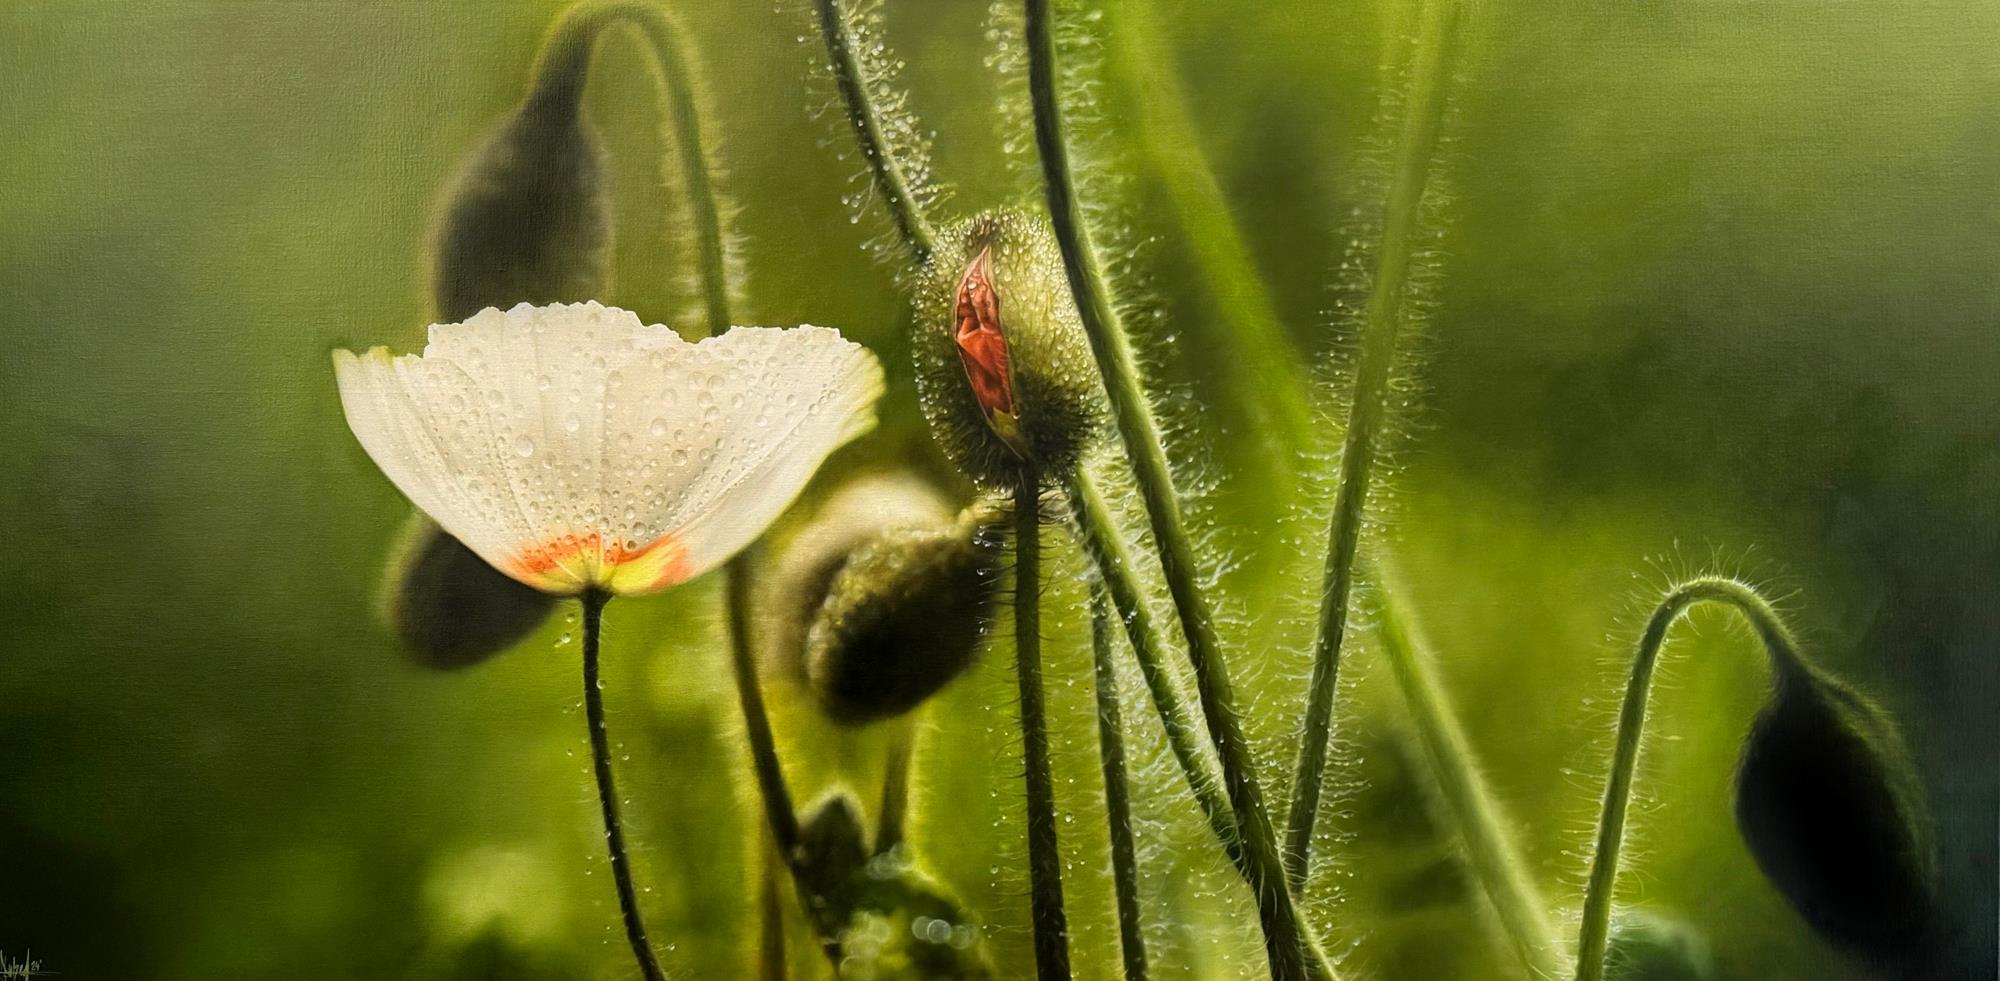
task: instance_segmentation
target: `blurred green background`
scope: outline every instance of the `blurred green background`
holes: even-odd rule
[[[461,674],[428,673],[400,658],[372,609],[385,551],[407,508],[345,430],[326,357],[335,346],[418,346],[426,319],[428,206],[458,159],[518,96],[552,3],[12,2],[0,11],[0,569],[0,953],[73,978],[618,978],[632,975],[604,870],[577,696],[576,653],[560,617],[513,654]],[[1940,977],[1994,976],[2000,638],[2000,49],[2000,7],[1984,0],[1594,4],[1523,0],[1479,5],[1454,93],[1435,279],[1381,537],[1539,881],[1571,930],[1625,658],[1655,591],[1676,574],[1727,569],[1777,590],[1818,662],[1876,694],[1902,720],[1931,795],[1953,928]],[[1382,191],[1370,163],[1410,18],[1407,4],[1157,2],[1165,64],[1182,78],[1206,154],[1299,348],[1337,377],[1328,308],[1351,283],[1334,269]],[[902,301],[864,245],[887,227],[841,204],[860,185],[804,3],[677,2],[698,61],[744,248],[742,321],[831,324],[886,354],[893,387],[882,434],[848,452],[849,461],[928,455],[901,358]],[[670,969],[687,978],[745,977],[755,929],[757,830],[718,625],[719,589],[710,581],[610,610],[606,674],[645,907]],[[1143,171],[1117,191],[1135,278],[1164,316],[1147,334],[1212,567],[1225,567],[1233,663],[1247,690],[1266,779],[1279,797],[1303,694],[1323,497],[1279,500],[1237,466],[1252,447],[1192,325],[1218,308]],[[1756,872],[1729,819],[1729,774],[1766,677],[1750,635],[1721,614],[1696,613],[1670,643],[1621,896],[1700,930],[1729,978],[1864,978],[1868,972],[1813,936]],[[1389,674],[1364,642],[1351,658],[1313,912],[1355,978],[1518,978],[1437,821]],[[980,668],[923,716],[913,845],[984,920],[1004,976],[1028,972],[1018,765],[1004,628]],[[1162,976],[1256,976],[1255,921],[1158,745],[1157,725],[1128,699],[1138,739],[1145,898]],[[886,24],[956,207],[1019,199],[985,62],[985,0],[893,0]],[[1066,544],[1052,557],[1048,663],[1080,973],[1116,973],[1076,556]],[[600,56],[589,103],[613,157],[621,222],[612,303],[693,326],[665,223],[658,114],[637,44],[618,42]],[[801,799],[842,783],[873,799],[882,734],[839,736],[775,681],[779,733]]]

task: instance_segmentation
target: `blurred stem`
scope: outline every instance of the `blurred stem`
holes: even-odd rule
[[[1081,470],[1070,483],[1072,509],[1085,546],[1117,610],[1173,753],[1219,844],[1247,882],[1249,876],[1231,807],[1203,747],[1200,724],[1189,711],[1175,677],[1163,659],[1170,647],[1156,628],[1135,575],[1130,551],[1090,473]]]
[[[1427,5],[1389,193],[1373,285],[1366,310],[1329,537],[1308,705],[1304,718],[1288,823],[1287,870],[1294,889],[1302,888],[1309,874],[1312,837],[1319,807],[1358,544],[1365,519],[1366,500],[1390,393],[1389,383],[1403,323],[1402,312],[1415,239],[1420,230],[1422,201],[1429,185],[1452,62],[1458,10],[1456,0],[1433,0]]]
[[[1719,602],[1735,609],[1751,622],[1764,644],[1774,669],[1798,669],[1801,663],[1796,642],[1778,614],[1762,596],[1746,584],[1722,577],[1699,577],[1671,589],[1654,609],[1637,647],[1620,714],[1613,760],[1607,781],[1581,918],[1575,978],[1579,981],[1601,981],[1620,852],[1633,779],[1642,738],[1654,670],[1669,629],[1686,609],[1701,602]]]
[[[759,981],[786,981],[789,973],[780,870],[782,862],[770,837],[767,833],[759,837],[763,844],[760,875],[759,896],[761,927],[759,938]]]
[[[750,632],[750,601],[748,579],[743,559],[739,556],[727,568],[726,587],[734,681],[751,749],[755,774],[773,841],[788,867],[793,865],[799,843],[800,829],[795,808],[784,779],[773,734],[758,683]]]
[[[1186,96],[1161,38],[1150,0],[1117,0],[1109,5],[1116,21],[1105,30],[1107,64],[1135,117],[1129,123],[1144,162],[1158,175],[1188,245],[1217,301],[1218,319],[1196,318],[1190,326],[1198,349],[1228,353],[1208,363],[1247,416],[1262,454],[1270,492],[1289,501],[1298,483],[1290,455],[1311,444],[1315,428],[1306,368],[1286,332],[1219,183],[1200,150],[1199,135],[1187,109]],[[1273,452],[1273,442],[1280,444],[1284,452]]]
[[[870,169],[873,184],[885,201],[898,234],[919,266],[927,261],[934,249],[935,235],[923,216],[908,179],[883,137],[881,119],[866,89],[866,76],[840,0],[814,0],[820,32],[825,43],[830,67],[858,145]]]
[[[896,723],[895,731],[890,735],[885,760],[884,777],[874,850],[877,855],[886,853],[902,844],[907,816],[915,727],[912,721]]]
[[[599,669],[602,612],[611,595],[591,588],[581,595],[583,640],[582,667],[585,706],[594,771],[608,852],[627,938],[645,981],[664,981],[665,976],[648,941],[630,871],[612,768]]]
[[[1125,978],[1129,981],[1145,981],[1149,976],[1139,909],[1138,873],[1128,797],[1127,772],[1116,673],[1113,661],[1113,641],[1105,586],[1100,582],[1092,585],[1091,602],[1096,705],[1098,715],[1100,756]]]
[[[1054,44],[1048,0],[1025,0],[1025,19],[1035,131],[1053,229],[1063,256],[1068,281],[1147,509],[1163,570],[1186,636],[1205,715],[1213,736],[1241,839],[1250,885],[1255,896],[1274,978],[1333,977],[1323,955],[1307,941],[1283,873],[1274,830],[1268,814],[1208,605],[1198,585],[1199,575],[1170,476],[1158,427],[1140,383],[1131,345],[1112,305],[1076,197],[1056,93]]]
[[[1556,934],[1547,916],[1547,905],[1517,853],[1504,816],[1478,773],[1475,756],[1441,686],[1424,643],[1395,604],[1389,602],[1385,584],[1370,593],[1372,612],[1378,620],[1383,652],[1390,665],[1443,800],[1456,825],[1468,861],[1518,957],[1534,978],[1555,979],[1564,975]]]
[[[1040,663],[1039,501],[1040,477],[1030,465],[1022,466],[1015,503],[1016,534],[1015,643],[1025,781],[1033,936],[1038,978],[1047,981],[1070,978],[1067,923],[1061,879],[1062,860],[1060,854]]]
[[[680,29],[664,6],[644,0],[585,0],[569,7],[551,29],[538,61],[530,99],[566,99],[569,105],[577,101],[573,87],[582,84],[585,75],[577,61],[587,59],[602,28],[614,25],[628,26],[640,32],[657,69],[658,95],[678,136],[679,164],[699,253],[699,266],[710,334],[720,334],[729,328],[726,273],[719,213],[710,177],[693,83],[678,38]]]

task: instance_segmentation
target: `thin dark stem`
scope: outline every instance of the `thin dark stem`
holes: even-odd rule
[[[907,816],[911,769],[915,732],[913,723],[906,722],[899,725],[891,736],[885,759],[884,778],[874,848],[877,854],[887,853],[902,844]]]
[[[759,905],[761,924],[759,939],[759,981],[786,981],[789,974],[780,867],[783,863],[768,835],[762,835],[759,881]]]
[[[1390,377],[1402,331],[1405,295],[1443,113],[1456,31],[1457,0],[1433,0],[1428,5],[1390,189],[1375,275],[1366,309],[1361,346],[1341,458],[1339,481],[1330,525],[1308,706],[1304,718],[1287,831],[1287,873],[1294,889],[1302,889],[1309,873],[1312,838],[1320,801],[1357,550],[1380,435],[1387,412]]]
[[[1092,630],[1100,755],[1123,960],[1126,981],[1145,981],[1149,976],[1140,914],[1135,839],[1131,824],[1125,752],[1116,675],[1112,650],[1114,642],[1105,587],[1101,582],[1092,586]]]
[[[1600,981],[1604,976],[1604,956],[1626,816],[1642,738],[1654,670],[1669,629],[1688,608],[1700,602],[1719,602],[1738,610],[1758,632],[1774,669],[1798,670],[1800,659],[1794,639],[1773,607],[1752,588],[1735,580],[1719,577],[1701,577],[1674,588],[1657,605],[1639,642],[1622,704],[1612,765],[1608,775],[1581,919],[1575,978],[1579,981]]]
[[[772,731],[759,686],[750,637],[748,577],[739,558],[730,564],[726,580],[728,616],[730,626],[733,675],[751,749],[754,769],[772,838],[786,865],[791,866],[795,858],[800,832],[797,813],[785,782]]]
[[[899,235],[917,264],[925,263],[934,249],[935,235],[923,218],[909,181],[884,138],[880,117],[866,89],[866,76],[839,0],[815,0],[819,29],[825,43],[831,68],[859,148],[868,164],[874,186],[883,197]]]
[[[583,634],[583,682],[586,716],[605,837],[625,929],[631,948],[646,981],[664,981],[665,976],[648,941],[630,871],[612,768],[599,673],[600,634],[603,607],[610,597],[608,593],[592,590],[582,594]]]
[[[1061,862],[1040,663],[1039,478],[1032,468],[1023,466],[1015,501],[1016,535],[1015,644],[1026,797],[1031,904],[1037,975],[1043,981],[1070,978],[1068,931],[1061,877]]]
[[[1199,585],[1200,575],[1168,468],[1160,431],[1140,382],[1131,343],[1110,302],[1076,195],[1056,92],[1054,43],[1048,0],[1025,0],[1027,46],[1036,138],[1052,226],[1062,254],[1070,289],[1105,385],[1115,419],[1148,512],[1165,576],[1186,636],[1204,712],[1214,740],[1240,834],[1251,887],[1256,898],[1273,976],[1282,980],[1333,976],[1323,957],[1307,939],[1285,879],[1275,831],[1267,811],[1210,610]]]

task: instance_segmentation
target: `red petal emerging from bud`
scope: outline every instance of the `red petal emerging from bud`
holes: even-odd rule
[[[956,296],[954,339],[972,392],[988,421],[1009,445],[1020,451],[1011,381],[1008,346],[1000,325],[998,295],[992,283],[990,249],[985,249],[968,265],[961,279]]]

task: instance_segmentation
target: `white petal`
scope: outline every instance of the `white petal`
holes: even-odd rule
[[[461,324],[435,326],[423,357],[337,353],[336,365],[350,426],[393,483],[445,529],[504,572],[548,592],[575,592],[592,585],[642,593],[683,581],[722,562],[753,540],[783,510],[829,453],[873,425],[871,407],[882,386],[874,356],[830,330],[740,328],[693,345],[624,311],[590,303],[485,311]]]

